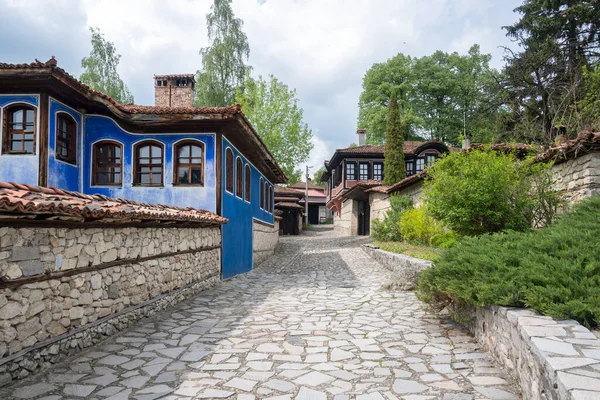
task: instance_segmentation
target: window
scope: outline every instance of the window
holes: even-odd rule
[[[416,161],[416,172],[419,172],[423,170],[424,169],[425,161],[423,158],[418,158]]]
[[[373,179],[375,180],[379,180],[379,181],[383,180],[383,163],[379,162],[375,162],[374,164],[373,162]]]
[[[122,146],[120,143],[109,141],[102,141],[93,145],[93,166],[92,185],[113,186],[120,186],[122,182]]]
[[[75,121],[72,117],[65,113],[58,113],[56,121],[55,152],[55,156],[56,158],[71,164],[76,164],[77,134],[77,126]]]
[[[35,125],[36,113],[34,108],[24,105],[16,105],[6,109],[5,114],[3,142],[3,152],[7,153],[28,154],[35,154]]]
[[[359,180],[366,180],[370,179],[369,168],[369,163],[360,163],[359,166]]]
[[[414,173],[414,165],[413,161],[408,161],[410,162],[406,162],[406,166],[407,176],[413,175]]]
[[[427,154],[426,157],[426,165],[428,166],[432,165],[435,161],[436,159],[436,155],[431,154]]]
[[[234,173],[233,168],[234,168],[233,153],[231,149],[227,147],[226,154],[226,191],[233,194],[233,177]]]
[[[269,204],[269,206],[270,212],[273,213],[274,197],[274,189],[271,185],[270,189]]]
[[[236,196],[240,198],[244,197],[242,193],[243,189],[243,165],[240,157],[237,157],[236,164]]]
[[[264,179],[260,178],[259,191],[259,205],[262,210],[264,207],[264,190],[263,186],[264,186],[263,180]]]
[[[204,147],[203,143],[195,141],[186,141],[176,145],[175,150],[176,161],[174,183],[177,185],[204,185],[203,153]]]
[[[145,141],[134,146],[135,161],[134,172],[134,185],[147,186],[163,186],[163,145],[158,142],[153,142]]]
[[[248,164],[246,164],[245,169],[245,200],[249,202],[251,201],[250,197],[251,191],[251,170]]]
[[[269,209],[269,186],[266,181],[264,187],[264,201],[265,201],[263,209],[264,208],[268,213]]]
[[[356,180],[356,164],[354,163],[348,162],[345,164],[346,170],[346,180]]]

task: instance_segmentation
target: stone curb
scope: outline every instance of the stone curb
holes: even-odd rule
[[[496,361],[507,368],[520,385],[524,398],[534,400],[585,400],[600,399],[600,342],[591,331],[572,320],[555,320],[549,317],[539,315],[530,310],[495,306],[474,311],[474,319],[469,328],[475,337],[488,348],[489,352]]]
[[[394,253],[382,250],[371,244],[366,244],[361,246],[364,252],[383,266],[394,273],[395,284],[397,284],[404,290],[411,290],[415,288],[417,283],[418,277],[423,270],[432,266],[432,262],[425,260],[408,256],[407,255]]]

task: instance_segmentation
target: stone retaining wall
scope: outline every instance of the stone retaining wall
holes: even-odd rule
[[[393,253],[379,249],[378,247],[370,244],[366,244],[361,247],[369,256],[377,261],[383,266],[394,273],[393,280],[393,285],[402,290],[411,290],[416,287],[418,276],[424,269],[431,267],[433,262],[412,257],[402,254]]]
[[[93,337],[101,332],[109,334],[160,306],[145,307],[145,311],[122,315],[123,310],[139,306],[182,287],[193,286],[195,291],[207,288],[220,281],[221,236],[219,227],[201,228],[64,228],[14,228],[2,227],[0,233],[0,381],[26,376],[37,368],[51,363],[68,349],[83,348],[98,341]],[[109,321],[119,315],[117,323]],[[94,324],[99,320],[106,321],[99,325]],[[173,299],[162,300],[170,304]]]
[[[279,221],[276,219],[273,225],[266,224],[259,221],[253,220],[253,266],[257,266],[259,265],[273,254],[279,239]]]
[[[587,329],[575,321],[558,321],[548,317],[541,316],[529,310],[500,307],[492,307],[478,310],[473,314],[473,321],[469,326],[472,333],[489,351],[495,361],[507,368],[520,385],[525,400],[585,400],[600,399],[600,341]]]
[[[600,192],[600,152],[593,152],[567,161],[556,165],[552,167],[552,171],[555,181],[556,188],[564,193],[567,199],[570,203],[574,203]]]

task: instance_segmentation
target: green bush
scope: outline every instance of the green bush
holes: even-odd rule
[[[458,237],[454,231],[447,230],[447,231],[438,234],[432,235],[430,242],[431,246],[439,247],[444,248],[449,248],[455,245],[458,241]]]
[[[508,229],[523,231],[535,226],[544,226],[551,223],[561,205],[560,196],[552,188],[552,181],[548,165],[517,160],[514,155],[486,149],[466,152],[457,152],[444,157],[428,169],[428,177],[424,186],[425,201],[431,215],[459,234],[464,235],[474,235],[502,231]]]
[[[376,220],[372,221],[371,234],[375,240],[386,242],[389,241],[400,241],[402,238],[399,231],[398,222],[402,213],[413,207],[411,198],[408,196],[390,196],[390,208],[386,213],[384,220]]]
[[[429,216],[425,207],[420,207],[418,208],[413,208],[406,211],[401,215],[398,224],[401,237],[406,240],[425,245],[430,245],[432,237],[443,233],[445,228],[438,222]]]
[[[556,223],[548,227],[526,232],[512,231],[462,239],[457,245],[444,251],[433,267],[424,271],[419,280],[418,297],[441,308],[450,304],[458,305],[465,304],[482,307],[492,305],[530,307],[539,312],[553,317],[575,319],[590,327],[600,325],[600,252],[599,248],[600,228],[600,194],[579,204],[571,211],[559,217]]]

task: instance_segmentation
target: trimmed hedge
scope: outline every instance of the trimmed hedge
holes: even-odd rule
[[[455,246],[444,251],[433,267],[424,271],[419,280],[418,297],[440,308],[453,303],[458,306],[467,304],[482,307],[494,305],[529,307],[543,314],[559,318],[575,319],[589,327],[600,326],[600,194],[575,206],[573,210],[559,217],[556,223],[546,228],[524,232],[511,231],[476,237],[466,238]]]

